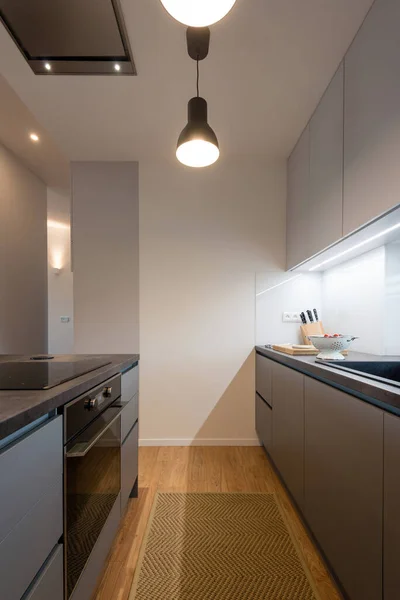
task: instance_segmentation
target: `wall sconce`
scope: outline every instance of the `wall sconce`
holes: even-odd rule
[[[54,275],[59,276],[62,270],[62,269],[57,267],[53,267],[53,271]]]

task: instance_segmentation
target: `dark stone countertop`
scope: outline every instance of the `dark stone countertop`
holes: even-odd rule
[[[256,346],[256,351],[264,356],[289,367],[360,398],[389,412],[400,415],[400,387],[389,385],[363,376],[345,372],[330,366],[316,362],[316,356],[292,356],[261,346]],[[381,356],[356,352],[349,352],[347,360],[358,361],[400,361],[400,356]],[[346,359],[339,363],[345,367]]]
[[[109,361],[107,365],[46,390],[0,390],[0,440],[29,424],[52,410],[56,409],[115,375],[128,369],[139,361],[139,354],[117,355],[56,355],[52,361],[73,361],[92,358],[102,358]],[[0,355],[0,362],[19,361],[29,360],[30,356]]]

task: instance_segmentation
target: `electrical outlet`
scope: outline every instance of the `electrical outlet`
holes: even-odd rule
[[[282,321],[286,323],[301,323],[300,313],[296,312],[289,312],[285,311],[282,316]]]

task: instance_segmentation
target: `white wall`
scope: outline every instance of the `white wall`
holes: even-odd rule
[[[42,353],[47,351],[47,284],[46,185],[30,171],[8,150],[0,144],[0,353],[15,354],[25,354]]]
[[[258,157],[233,160],[222,159],[213,167],[202,170],[184,168],[175,161],[147,160],[140,163],[140,342],[141,364],[140,439],[143,444],[255,444],[254,411],[255,271],[281,269],[285,261],[285,220],[286,172],[285,163],[271,164]]]
[[[323,306],[325,318],[325,326],[327,331],[354,335],[360,337],[352,345],[352,349],[362,352],[377,354],[386,354],[385,343],[385,247],[383,246],[364,254],[337,267],[325,271],[322,280]]]
[[[70,207],[71,203],[70,194],[54,189],[48,188],[47,193],[48,239],[48,352],[55,354],[72,354],[74,349],[73,330],[73,275],[71,271],[71,252]],[[70,317],[70,322],[62,322],[60,317]],[[59,274],[54,273],[54,267],[61,269]]]
[[[300,274],[282,271],[278,273],[257,273],[256,282],[256,345],[291,343],[304,343],[300,331],[300,323],[287,323],[282,320],[283,312],[298,312],[317,309],[319,318],[323,319],[321,291],[321,273]]]
[[[75,353],[137,353],[139,349],[139,284],[138,183],[138,164],[134,162],[72,162],[72,184],[73,222],[72,239],[74,282],[74,325]]]

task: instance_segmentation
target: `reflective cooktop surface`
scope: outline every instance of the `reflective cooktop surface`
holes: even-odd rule
[[[0,390],[35,390],[48,389],[67,381],[111,363],[104,359],[97,358],[95,359],[84,359],[72,362],[64,362],[48,360],[43,361],[5,362],[0,364]]]

